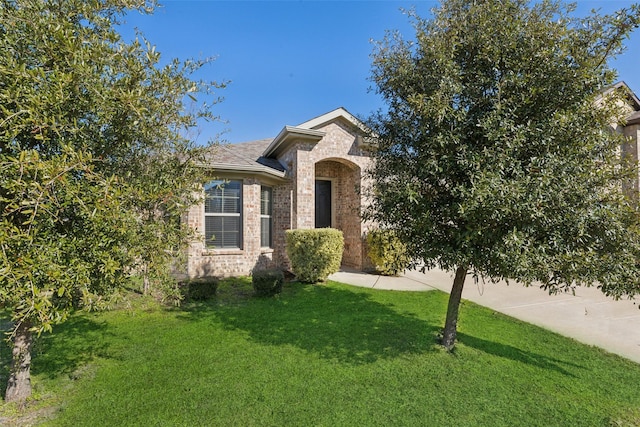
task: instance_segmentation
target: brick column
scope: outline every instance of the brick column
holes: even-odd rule
[[[315,202],[314,198],[315,178],[315,165],[308,151],[299,150],[296,154],[296,164],[295,187],[294,214],[293,228],[306,229],[314,228],[315,216]]]

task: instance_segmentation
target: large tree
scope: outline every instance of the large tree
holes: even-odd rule
[[[202,169],[196,166],[205,148],[196,146],[185,137],[200,119],[214,119],[210,105],[196,99],[197,94],[209,94],[220,85],[191,77],[208,60],[179,62],[175,60],[161,67],[159,53],[140,35],[133,41],[124,41],[117,31],[118,20],[128,11],[152,12],[156,2],[141,0],[0,0],[0,247],[0,304],[12,317],[13,362],[5,396],[6,401],[24,400],[30,393],[30,353],[34,336],[65,320],[74,307],[94,308],[102,305],[134,276],[162,280],[190,233],[180,217],[194,200],[194,184],[201,180]]]
[[[395,231],[405,241],[412,256],[427,269],[437,266],[455,273],[442,340],[447,350],[454,348],[460,299],[466,276],[519,280],[528,285],[537,282],[551,292],[571,289],[575,286],[597,284],[606,294],[619,297],[638,293],[638,216],[631,199],[623,195],[623,182],[635,172],[619,159],[622,135],[613,131],[612,124],[624,122],[628,93],[604,90],[614,82],[615,74],[607,62],[622,51],[624,40],[640,21],[640,11],[637,4],[611,15],[592,14],[581,18],[573,16],[573,6],[554,1],[502,0],[444,0],[428,20],[411,13],[416,39],[406,41],[397,33],[391,33],[374,48],[372,79],[389,108],[374,115],[368,123],[379,143],[373,168],[370,218]]]

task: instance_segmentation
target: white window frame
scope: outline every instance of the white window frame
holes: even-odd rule
[[[207,197],[207,190],[213,187],[225,186],[232,182],[239,184],[239,212],[232,213],[216,212],[206,212],[206,199],[204,209],[204,224],[205,246],[207,249],[222,250],[241,250],[243,243],[243,222],[242,213],[244,205],[243,202],[243,184],[242,180],[212,180],[204,186],[205,198]],[[215,234],[213,240],[207,240],[207,217],[233,217],[238,218],[238,234],[237,245],[231,246],[226,246],[216,245]],[[220,239],[221,242],[224,239]]]
[[[260,190],[260,244],[261,248],[273,248],[273,187],[264,185],[261,185]],[[263,235],[263,219],[268,219],[269,225],[269,240],[268,245],[264,246],[262,237]],[[268,202],[269,206],[269,212],[265,215],[262,210],[263,202],[262,194],[265,189],[268,190],[269,198]]]

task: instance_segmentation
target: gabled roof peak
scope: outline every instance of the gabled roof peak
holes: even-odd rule
[[[350,113],[343,107],[338,107],[338,108],[314,118],[296,126],[297,128],[308,129],[315,129],[327,123],[335,120],[340,118],[349,122],[353,125],[359,128],[363,129],[364,127],[363,123]]]
[[[361,130],[365,129],[365,125],[343,107],[340,107],[331,111],[300,124],[296,126],[285,126],[279,134],[275,138],[262,155],[266,157],[276,156],[284,150],[287,145],[291,143],[294,139],[300,140],[301,139],[316,142],[323,138],[325,133],[318,129],[326,124],[338,120],[342,120]]]

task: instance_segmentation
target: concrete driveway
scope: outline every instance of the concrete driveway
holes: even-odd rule
[[[596,288],[577,288],[575,294],[564,294],[550,295],[545,291],[537,287],[525,287],[518,283],[512,282],[509,286],[504,282],[475,284],[472,278],[467,277],[462,297],[473,302],[513,317],[545,328],[589,345],[596,346],[634,361],[640,364],[640,300],[615,300],[608,298]],[[437,269],[422,273],[415,271],[408,271],[400,277],[388,277],[345,270],[331,275],[329,279],[353,285],[378,289],[412,291],[426,291],[436,289],[449,293],[453,282],[453,274]]]

